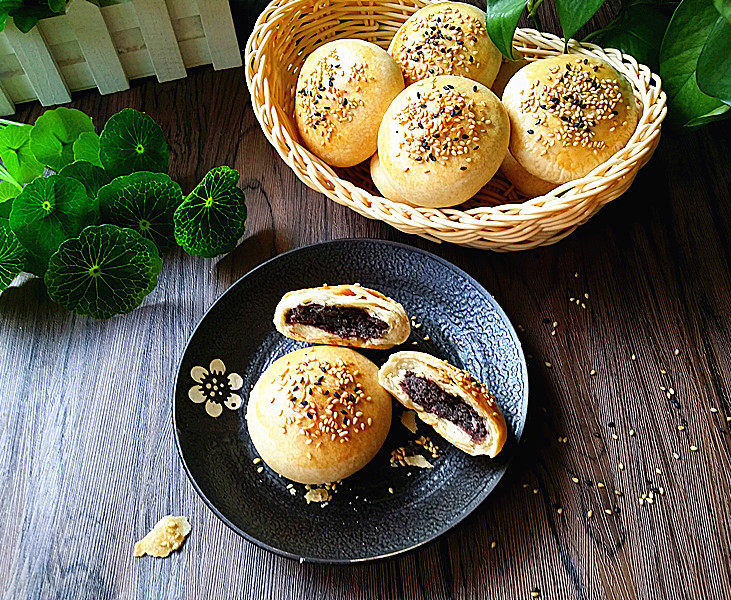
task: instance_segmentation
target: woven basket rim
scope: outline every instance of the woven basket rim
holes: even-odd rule
[[[267,44],[280,22],[308,7],[323,11],[334,4],[381,7],[403,10],[412,6],[414,10],[431,3],[427,0],[403,0],[399,3],[373,0],[273,0],[260,15],[246,45],[245,56],[246,80],[255,114],[267,138],[284,160],[307,185],[369,217],[383,220],[404,231],[451,241],[448,236],[459,236],[460,231],[477,233],[481,230],[509,228],[511,223],[527,225],[546,221],[553,216],[559,217],[575,208],[581,213],[583,203],[599,200],[592,213],[585,217],[578,216],[565,235],[586,220],[602,206],[625,191],[624,180],[632,178],[653,152],[658,142],[661,124],[667,112],[665,94],[662,90],[659,76],[630,56],[612,48],[604,49],[594,44],[569,41],[568,50],[570,54],[595,56],[611,64],[630,81],[643,110],[636,128],[628,143],[611,157],[583,177],[563,184],[543,195],[517,202],[471,207],[430,208],[416,207],[379,196],[338,175],[335,170],[313,154],[300,142],[296,132],[292,135],[282,123],[283,119],[292,119],[277,103],[267,101],[270,95],[269,82],[254,65],[267,57]],[[563,52],[564,42],[558,36],[528,28],[517,28],[513,43],[514,49],[523,54],[549,56]],[[307,163],[304,169],[296,163],[295,156]],[[325,184],[316,177],[320,173]]]

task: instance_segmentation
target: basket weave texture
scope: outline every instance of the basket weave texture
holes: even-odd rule
[[[584,223],[604,205],[625,192],[641,167],[648,161],[659,141],[660,127],[666,113],[666,100],[659,77],[633,58],[614,49],[603,49],[595,45],[570,41],[569,53],[596,57],[611,64],[630,81],[642,107],[642,115],[633,135],[626,146],[586,176],[562,185],[544,196],[528,199],[521,196],[500,172],[472,199],[458,207],[439,209],[414,207],[381,197],[371,181],[367,162],[348,169],[334,169],[312,154],[301,144],[294,119],[294,99],[297,76],[306,57],[319,46],[334,39],[355,38],[367,40],[385,48],[405,20],[429,2],[422,0],[273,0],[260,15],[246,46],[246,78],[254,111],[266,136],[280,155],[306,185],[369,218],[381,220],[402,231],[436,241],[445,241],[465,246],[500,251],[522,250],[555,243]],[[562,53],[564,46],[561,38],[529,29],[517,29],[513,47],[529,61]]]

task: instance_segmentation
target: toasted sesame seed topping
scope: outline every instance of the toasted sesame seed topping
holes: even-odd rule
[[[321,57],[312,71],[298,81],[297,99],[303,108],[303,124],[309,129],[320,132],[322,146],[331,139],[337,123],[352,121],[357,108],[365,105],[360,97],[347,96],[343,88],[354,88],[357,92],[368,79],[365,64],[355,63],[347,69],[342,66],[336,49],[325,56]]]
[[[463,74],[480,67],[480,62],[476,59],[478,39],[487,35],[484,23],[472,15],[465,15],[459,11],[450,7],[444,7],[437,16],[430,14],[416,15],[411,22],[412,28],[405,42],[399,46],[393,57],[402,69],[407,85],[430,76],[449,74],[458,72]]]
[[[484,120],[484,107],[477,101],[454,89],[452,85],[439,86],[433,81],[430,86],[410,98],[394,118],[398,125],[396,131],[401,137],[399,148],[408,158],[429,168],[429,163],[434,162],[443,165],[452,157],[463,157],[466,163],[472,162],[468,155],[479,148],[480,136],[487,131],[488,122]]]
[[[594,127],[601,121],[610,121],[614,130],[618,125],[618,107],[622,108],[624,104],[619,82],[613,78],[602,78],[596,75],[595,65],[584,64],[580,58],[573,62],[567,62],[562,70],[556,65],[550,69],[551,74],[540,80],[534,82],[521,102],[519,110],[536,118],[536,124],[559,126],[559,132],[539,132],[536,139],[545,147],[552,147],[557,143],[563,147],[581,146],[586,148],[601,149],[606,147],[606,143],[602,140],[595,139]]]

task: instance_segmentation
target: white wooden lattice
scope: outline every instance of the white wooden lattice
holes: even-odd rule
[[[216,70],[241,66],[242,62],[228,0],[122,0],[118,3],[100,8],[84,0],[70,0],[66,14],[41,20],[31,32],[24,34],[16,29],[9,18],[5,31],[0,33],[0,115],[12,115],[15,103],[38,99],[44,106],[69,102],[71,91],[94,88],[105,94],[128,89],[130,79],[156,75],[159,81],[168,81],[185,77],[187,68],[211,63]]]

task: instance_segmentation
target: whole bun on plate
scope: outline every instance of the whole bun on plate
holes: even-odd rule
[[[533,175],[547,182],[559,184],[583,177],[626,145],[634,132],[642,111],[629,82],[610,65],[595,58],[576,55],[561,55],[532,62],[518,71],[509,81],[502,95],[502,99],[510,117],[511,130],[509,151],[517,163]]]
[[[295,96],[295,118],[300,135],[307,149],[330,165],[338,167],[350,167],[366,160],[376,151],[378,126],[391,101],[405,88],[401,70],[388,53],[377,45],[359,39],[342,39],[326,43],[307,57],[298,77]]]
[[[458,205],[474,196],[492,177],[498,169],[506,153],[509,139],[509,121],[504,107],[494,94],[485,86],[463,77],[453,76],[440,76],[422,80],[408,87],[391,104],[385,114],[378,134],[378,158],[371,161],[372,177],[380,192],[389,199],[407,202],[412,205],[432,208]]]
[[[378,384],[378,368],[374,363],[348,347],[314,346],[292,352],[275,361],[260,377],[250,394],[246,415],[248,431],[255,448],[264,462],[282,476],[299,483],[316,484],[338,481],[353,474],[367,464],[376,454],[386,438],[391,423],[391,396]]]
[[[501,54],[488,36],[485,25],[485,13],[474,6],[458,2],[439,2],[422,8],[409,18],[398,30],[389,47],[389,52],[401,67],[407,86],[419,80],[438,75],[460,75],[479,82],[488,87],[493,83],[501,63]]]

